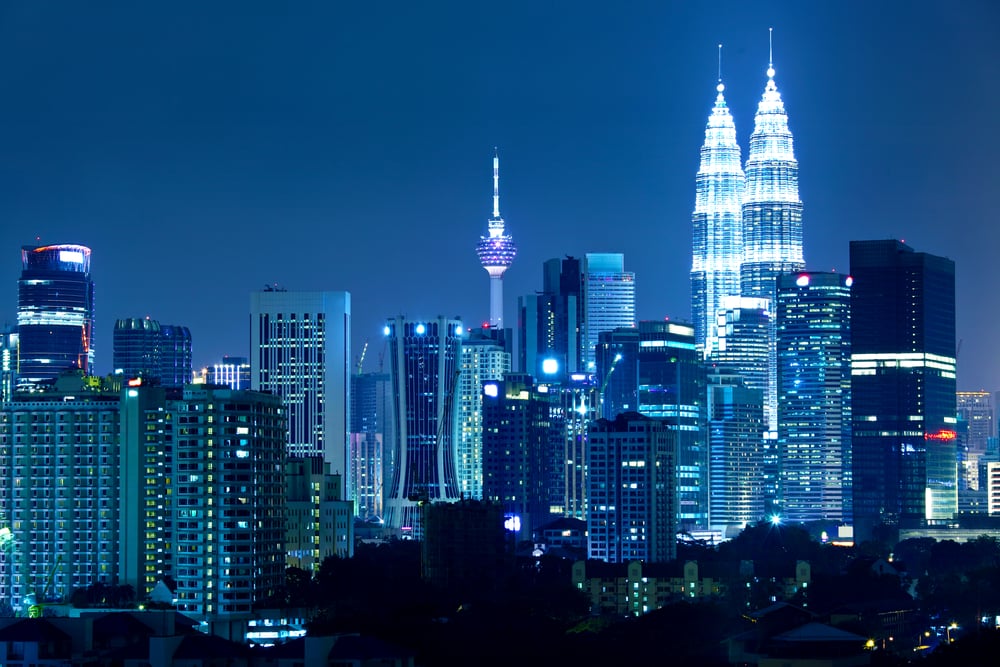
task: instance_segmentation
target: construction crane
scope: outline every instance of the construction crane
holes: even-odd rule
[[[29,618],[39,618],[43,616],[43,612],[46,605],[45,599],[52,584],[55,575],[61,566],[63,559],[63,555],[59,554],[51,567],[44,584],[40,592],[30,593],[25,596],[24,603],[27,607],[27,614]]]
[[[364,344],[356,365],[356,374],[360,376],[362,373],[363,364],[368,346],[368,340]]]

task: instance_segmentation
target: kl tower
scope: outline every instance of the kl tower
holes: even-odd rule
[[[505,225],[499,211],[499,159],[495,149],[493,161],[493,214],[488,223],[488,236],[482,236],[477,246],[477,253],[482,264],[490,276],[490,310],[489,327],[494,328],[503,328],[503,274],[512,263],[516,255],[516,248],[512,236],[505,234]]]

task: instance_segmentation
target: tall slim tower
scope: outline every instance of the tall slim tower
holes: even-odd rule
[[[460,500],[454,454],[455,398],[460,372],[461,338],[464,332],[461,321],[440,317],[427,321],[410,321],[401,316],[387,322],[385,329],[388,343],[394,398],[394,446],[396,459],[389,491],[385,498],[385,524],[405,537],[422,538],[421,505],[425,502]]]
[[[288,456],[322,456],[331,466],[330,472],[342,474],[347,498],[351,498],[348,446],[348,419],[350,407],[350,386],[349,377],[351,301],[349,292],[293,292],[271,289],[250,294],[250,311],[251,385],[253,390],[269,392],[280,398],[287,411],[288,439]]]
[[[483,236],[477,246],[477,253],[482,264],[490,276],[490,316],[489,323],[491,328],[502,328],[503,302],[503,274],[512,263],[516,255],[516,247],[511,236],[505,233],[505,224],[499,212],[499,156],[496,152],[493,159],[493,181],[494,185],[493,204],[493,214],[488,223],[488,236]]]
[[[723,95],[724,88],[720,73],[717,97],[707,124],[699,168],[696,178],[696,200],[693,216],[691,286],[692,310],[696,342],[699,349],[707,349],[706,339],[714,334],[716,317],[724,297],[740,295],[740,270],[742,258],[742,203],[745,180],[734,122]]]
[[[951,520],[957,512],[955,263],[947,258],[916,251],[895,240],[851,241],[850,246],[850,268],[854,281],[851,294],[852,380],[852,480],[855,539],[860,542],[882,533],[880,527],[897,528]]]
[[[76,368],[90,374],[94,360],[93,334],[94,322],[94,287],[90,273],[91,249],[81,245],[61,244],[44,246],[23,246],[22,251],[22,272],[18,284],[18,305],[17,314],[19,341],[19,384],[31,384],[56,378],[66,369]]]
[[[783,103],[774,80],[775,72],[772,59],[767,70],[768,80],[755,117],[755,127],[750,139],[746,169],[746,184],[742,209],[743,257],[740,270],[741,291],[744,296],[768,298],[773,303],[777,275],[804,270],[802,234],[802,205],[798,190],[798,165],[794,156],[793,141]]]

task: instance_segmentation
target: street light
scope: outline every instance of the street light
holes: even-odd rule
[[[951,631],[959,628],[956,622],[952,622],[946,629],[946,634],[948,644],[952,643]]]

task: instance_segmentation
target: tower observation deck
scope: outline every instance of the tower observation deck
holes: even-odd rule
[[[493,214],[488,223],[488,235],[481,237],[476,249],[481,263],[490,276],[490,327],[501,328],[503,317],[503,289],[502,284],[503,274],[512,263],[516,255],[516,247],[511,236],[505,233],[505,223],[499,212],[499,161],[496,151],[493,160],[493,181],[494,185],[493,204]]]

